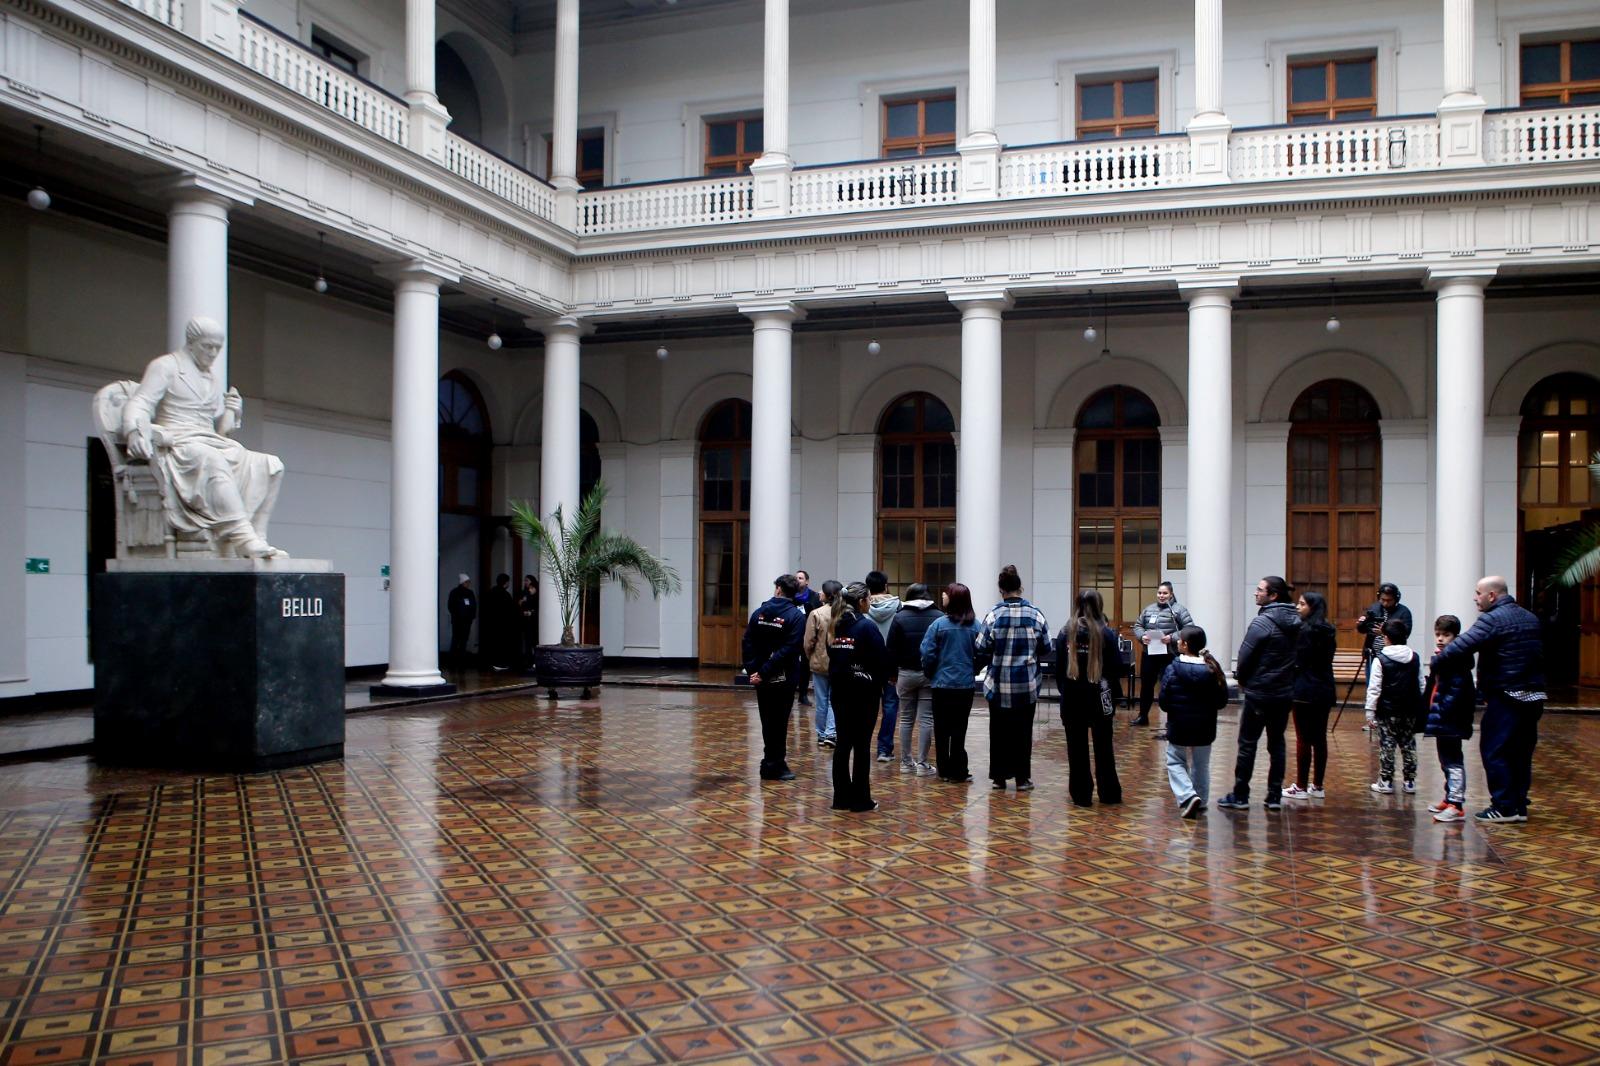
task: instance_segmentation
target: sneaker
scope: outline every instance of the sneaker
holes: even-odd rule
[[[1473,816],[1473,820],[1480,823],[1518,823],[1527,821],[1526,815],[1518,814],[1503,814],[1491,806],[1479,812]]]
[[[1263,804],[1264,808],[1269,811],[1280,811],[1282,807],[1281,799],[1266,799]]]
[[[1455,806],[1452,802],[1447,799],[1442,799],[1430,805],[1425,809],[1431,814],[1438,814],[1450,807]]]
[[[892,761],[892,756],[887,753],[879,753],[876,759],[877,763],[888,763]]]
[[[1452,803],[1445,802],[1439,811],[1434,812],[1433,821],[1441,823],[1447,823],[1463,821],[1466,817],[1462,808]]]
[[[910,759],[902,759],[899,766],[899,771],[903,773],[912,772],[916,766]]]
[[[1180,817],[1187,819],[1193,819],[1198,817],[1199,812],[1203,805],[1199,797],[1195,795],[1191,796],[1180,805]]]
[[[1035,786],[1031,781],[1022,781],[1017,784],[1016,789],[1019,792],[1025,792],[1034,790]]]
[[[1310,798],[1310,792],[1301,788],[1296,784],[1291,784],[1282,789],[1282,797],[1285,799],[1294,799],[1299,800]]]
[[[878,809],[879,804],[875,801],[869,801],[866,806],[850,807],[851,813],[869,813]]]
[[[1248,809],[1249,805],[1247,799],[1240,799],[1230,792],[1216,803],[1219,808],[1244,810]]]
[[[917,776],[931,776],[935,774],[936,770],[934,766],[925,762],[915,764],[915,772]]]
[[[836,738],[832,737],[824,737],[819,742],[821,746],[832,749],[837,747]]]
[[[992,781],[991,784],[992,790],[999,791],[1004,791],[1007,787],[1007,783],[1002,780],[997,781]]]
[[[786,769],[772,779],[782,782],[792,781],[796,779],[796,775],[790,770]]]
[[[1326,792],[1323,787],[1314,785],[1307,789],[1307,794],[1308,798],[1315,799],[1322,799],[1326,797]]]
[[[1388,781],[1374,781],[1369,787],[1371,791],[1381,794],[1393,794],[1394,790],[1392,783]]]
[[[1416,786],[1414,780],[1405,780],[1403,783],[1403,791],[1407,794],[1415,794],[1416,790]]]

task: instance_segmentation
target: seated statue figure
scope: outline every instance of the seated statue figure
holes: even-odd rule
[[[225,388],[212,369],[225,341],[221,326],[210,318],[198,317],[187,322],[183,347],[149,362],[140,385],[125,405],[122,427],[129,455],[147,460],[159,483],[167,523],[178,533],[207,534],[217,555],[250,558],[281,558],[287,555],[265,540],[266,524],[280,487],[283,465],[279,457],[250,451],[228,436],[241,424],[242,398],[235,388]]]

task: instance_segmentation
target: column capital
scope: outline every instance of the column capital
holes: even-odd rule
[[[1472,285],[1482,290],[1492,281],[1497,271],[1497,267],[1492,265],[1484,266],[1428,268],[1425,286],[1431,290],[1438,291],[1446,287],[1461,284]]]
[[[1178,446],[1186,446],[1188,439],[1188,424],[1172,424],[1162,423],[1158,428],[1159,436],[1163,447]]]
[[[752,320],[758,328],[781,324],[787,326],[806,317],[806,310],[795,303],[784,301],[767,302],[738,305],[738,312]]]
[[[377,264],[373,272],[395,284],[396,288],[426,286],[436,289],[442,284],[459,282],[459,274],[429,260],[419,259],[409,259]]]
[[[947,291],[947,297],[965,316],[970,313],[980,313],[988,311],[999,314],[1012,308],[1014,301],[1009,291],[1003,287],[987,287]]]
[[[1215,278],[1178,282],[1179,296],[1192,306],[1215,302],[1220,299],[1229,303],[1239,295],[1241,278],[1237,276],[1220,276]]]
[[[595,327],[592,321],[573,315],[562,315],[558,316],[530,317],[524,319],[524,323],[528,328],[540,333],[547,339],[560,336],[569,336],[580,338],[593,333]]]
[[[212,175],[193,172],[166,176],[139,183],[144,189],[168,200],[171,208],[176,209],[198,206],[209,206],[219,209],[224,217],[233,207],[250,207],[256,203],[254,195],[238,185]]]

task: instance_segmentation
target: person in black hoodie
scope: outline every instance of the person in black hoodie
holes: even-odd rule
[[[1296,644],[1292,708],[1297,740],[1297,780],[1282,791],[1285,798],[1298,799],[1325,798],[1324,777],[1328,755],[1327,736],[1328,715],[1337,697],[1332,665],[1337,645],[1337,633],[1329,621],[1326,599],[1319,593],[1308,591],[1299,597],[1295,608],[1302,621]]]
[[[832,809],[864,813],[877,808],[870,794],[870,774],[872,755],[872,733],[882,692],[893,670],[879,626],[869,615],[867,585],[856,581],[843,590],[835,607],[829,634],[829,680],[838,734],[833,760],[834,795]]]
[[[1247,809],[1257,746],[1263,730],[1267,733],[1269,772],[1264,806],[1271,811],[1281,810],[1281,794],[1286,762],[1285,734],[1292,704],[1296,644],[1301,621],[1290,601],[1290,587],[1282,576],[1270,576],[1260,579],[1254,596],[1259,611],[1248,627],[1237,656],[1236,677],[1244,693],[1244,707],[1240,718],[1234,789],[1217,803],[1218,808]]]
[[[1473,659],[1470,654],[1464,658],[1436,664],[1429,674],[1424,700],[1427,709],[1424,733],[1436,738],[1437,750],[1446,785],[1444,798],[1427,808],[1435,822],[1446,823],[1464,821],[1466,775],[1462,745],[1473,733],[1476,693],[1472,673]],[[1446,614],[1438,617],[1434,624],[1436,654],[1461,635],[1461,622],[1455,615]]]
[[[1190,625],[1180,629],[1176,635],[1178,656],[1168,665],[1161,680],[1160,705],[1167,716],[1167,769],[1169,782],[1183,818],[1196,819],[1205,808],[1209,792],[1209,769],[1211,746],[1215,741],[1218,713],[1228,702],[1228,688],[1224,670],[1206,648],[1206,633],[1199,627]]]
[[[800,655],[804,629],[804,612],[792,601],[799,584],[791,574],[783,574],[775,580],[773,597],[752,612],[742,643],[743,665],[756,692],[763,736],[763,755],[759,776],[764,780],[793,780],[795,776],[786,763],[786,743],[790,714],[801,664]]]
[[[1055,640],[1056,677],[1061,698],[1060,713],[1066,736],[1069,771],[1069,795],[1076,806],[1091,807],[1098,774],[1098,791],[1101,803],[1121,804],[1122,792],[1115,765],[1112,722],[1122,664],[1116,633],[1104,619],[1102,594],[1091,588],[1078,593],[1073,617],[1062,627]],[[1094,775],[1089,771],[1090,739],[1094,750]]]

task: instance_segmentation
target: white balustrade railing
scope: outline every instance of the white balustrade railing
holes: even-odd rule
[[[1427,117],[1235,130],[1229,138],[1230,176],[1234,182],[1266,181],[1425,170],[1439,166],[1439,120]]]
[[[1126,140],[1099,140],[1023,148],[1003,152],[1000,163],[999,189],[1001,198],[1055,196],[1170,187],[1189,183],[1189,144],[1186,136]]]
[[[539,179],[496,155],[457,135],[446,132],[445,157],[447,169],[475,185],[541,218],[555,220],[554,190]]]
[[[182,29],[184,0],[121,0],[124,4],[175,29]],[[188,2],[203,2],[203,0],[188,0]]]
[[[1485,160],[1491,164],[1506,165],[1600,159],[1600,107],[1534,109],[1496,112],[1486,115],[1484,137]]]
[[[578,234],[591,235],[734,222],[752,219],[754,211],[754,183],[749,174],[729,177],[598,189],[580,193],[578,203]]]
[[[810,167],[797,170],[791,175],[790,215],[804,215],[862,211],[952,203],[959,201],[960,157],[955,155],[887,160],[841,166]]]
[[[408,141],[409,111],[405,102],[334,66],[241,11],[239,19],[240,35],[239,60],[250,69],[387,140],[403,146]]]

